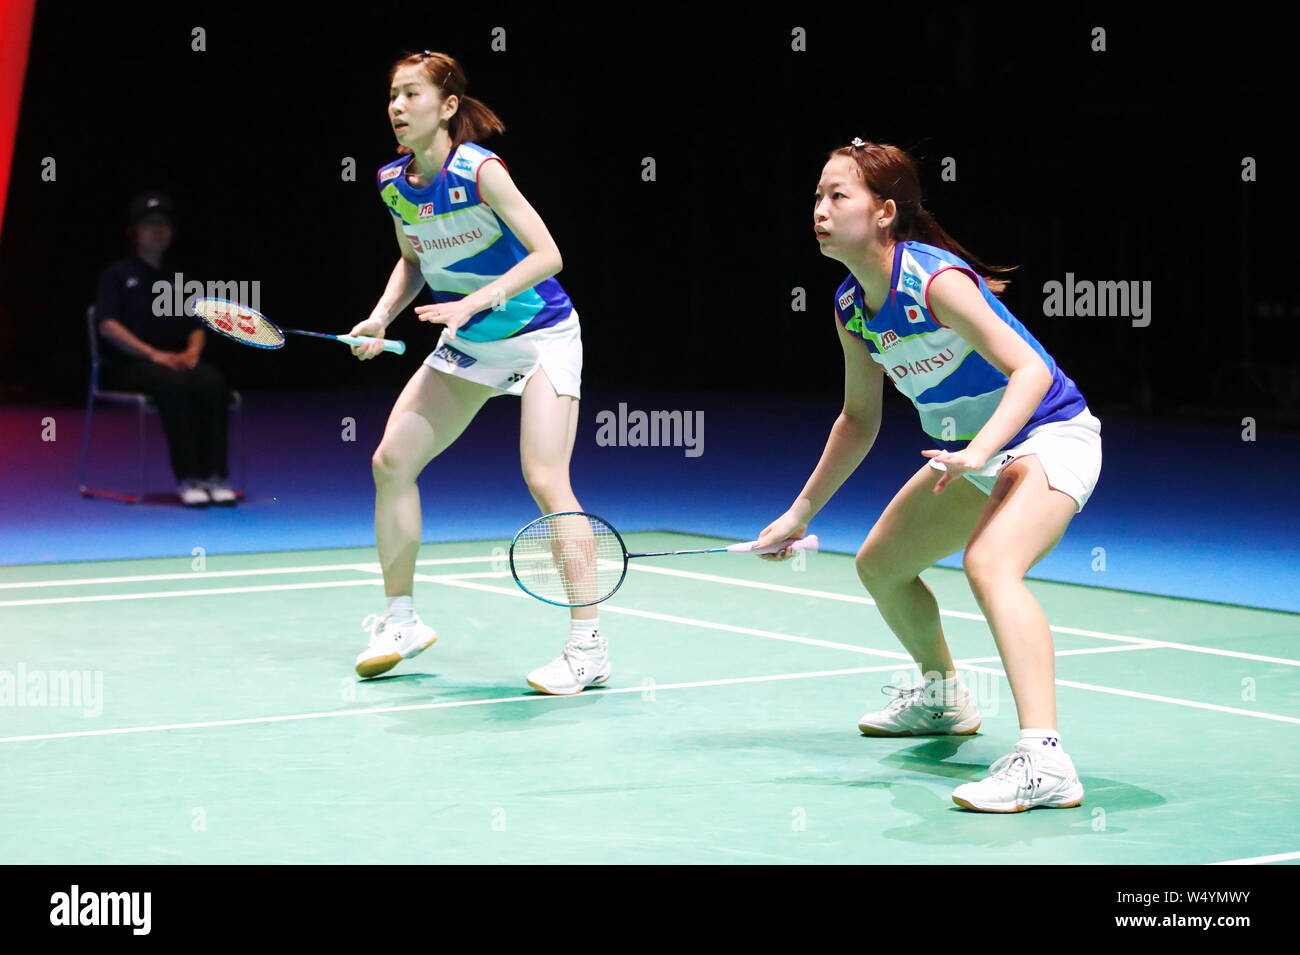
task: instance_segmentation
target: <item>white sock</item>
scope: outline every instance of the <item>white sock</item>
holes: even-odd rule
[[[571,638],[577,638],[585,645],[594,643],[599,636],[598,623],[598,617],[587,620],[571,620]]]
[[[1055,756],[1065,754],[1058,731],[1053,728],[1044,728],[1042,729],[1022,729],[1020,737],[1021,749],[1030,748]]]
[[[944,679],[933,678],[925,680],[924,692],[926,701],[936,706],[941,705],[952,705],[966,692],[958,674],[954,673],[952,677]]]
[[[389,620],[396,622],[408,620],[414,616],[413,598],[410,594],[387,598],[387,608]]]

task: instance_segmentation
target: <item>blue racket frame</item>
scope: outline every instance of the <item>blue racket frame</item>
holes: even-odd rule
[[[589,512],[571,511],[569,512],[556,512],[540,516],[527,524],[512,539],[509,550],[509,561],[511,573],[519,587],[528,595],[551,605],[568,608],[593,606],[611,598],[620,588],[626,577],[630,555],[623,539],[615,527],[605,519]],[[521,580],[515,564],[515,547],[520,538],[532,527],[544,521],[561,516],[581,516],[598,521],[607,527],[619,544],[623,555],[623,567],[618,581],[608,594],[596,600],[580,604],[558,602],[539,595],[528,588]]]

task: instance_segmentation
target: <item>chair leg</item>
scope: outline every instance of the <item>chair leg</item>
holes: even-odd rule
[[[246,446],[246,436],[244,430],[244,418],[241,395],[241,399],[236,408],[236,415],[239,449],[240,473],[241,477],[240,481],[245,498],[248,496],[248,480]]]
[[[145,420],[145,409],[143,400],[139,400],[138,405],[138,429],[139,439],[138,443],[140,451],[139,467],[140,473],[138,503],[144,503],[146,487]]]
[[[89,450],[93,425],[94,407],[94,395],[92,391],[88,393],[86,414],[84,423],[82,447],[78,470],[78,486],[81,494],[87,495],[89,490],[86,481]]]

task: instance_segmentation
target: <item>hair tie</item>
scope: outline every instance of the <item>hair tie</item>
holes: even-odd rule
[[[852,147],[861,148],[867,145],[864,141],[857,137],[852,140]]]

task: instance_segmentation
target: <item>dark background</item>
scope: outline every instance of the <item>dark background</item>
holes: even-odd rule
[[[429,47],[460,58],[470,91],[504,119],[506,135],[486,139],[547,223],[566,261],[559,278],[582,316],[589,388],[661,387],[734,394],[838,394],[842,360],[829,313],[844,267],[820,255],[811,232],[812,194],[827,153],[856,136],[908,148],[921,164],[927,206],[948,231],[987,263],[1019,266],[1003,299],[1079,385],[1094,410],[1223,421],[1246,414],[1284,425],[1300,423],[1299,303],[1295,280],[1292,42],[1300,15],[1269,12],[1223,23],[1165,10],[1121,15],[859,7],[702,21],[688,9],[624,7],[588,19],[558,8],[555,18],[374,2],[337,15],[315,6],[268,5],[239,12],[214,3],[99,11],[39,2],[0,252],[0,398],[71,404],[83,399],[88,366],[84,316],[100,268],[124,254],[123,219],[129,197],[150,188],[172,195],[179,209],[176,239],[163,268],[198,280],[261,281],[261,308],[280,325],[343,332],[370,312],[398,255],[389,214],[377,198],[374,170],[397,156],[386,116],[387,69],[404,53]],[[411,348],[406,356],[358,364],[342,346],[298,338],[267,354],[209,336],[208,353],[243,390],[399,386],[433,346],[437,330],[406,313],[394,327]],[[1126,317],[1043,317],[1044,281],[1076,279],[1152,282],[1152,324],[1135,329]],[[790,30],[806,27],[808,52],[791,52]],[[1258,160],[1258,182],[1241,182],[1242,157]],[[1092,27],[1107,28],[1107,52],[1090,51]],[[956,158],[957,181],[939,181],[942,157]],[[190,30],[207,29],[207,52],[191,52]],[[44,156],[57,159],[57,182],[40,180]],[[790,310],[793,287],[807,290],[807,312]],[[656,159],[657,182],[641,181],[641,159]],[[356,181],[340,180],[343,157],[356,159]],[[505,29],[507,52],[491,50],[493,27]]]

